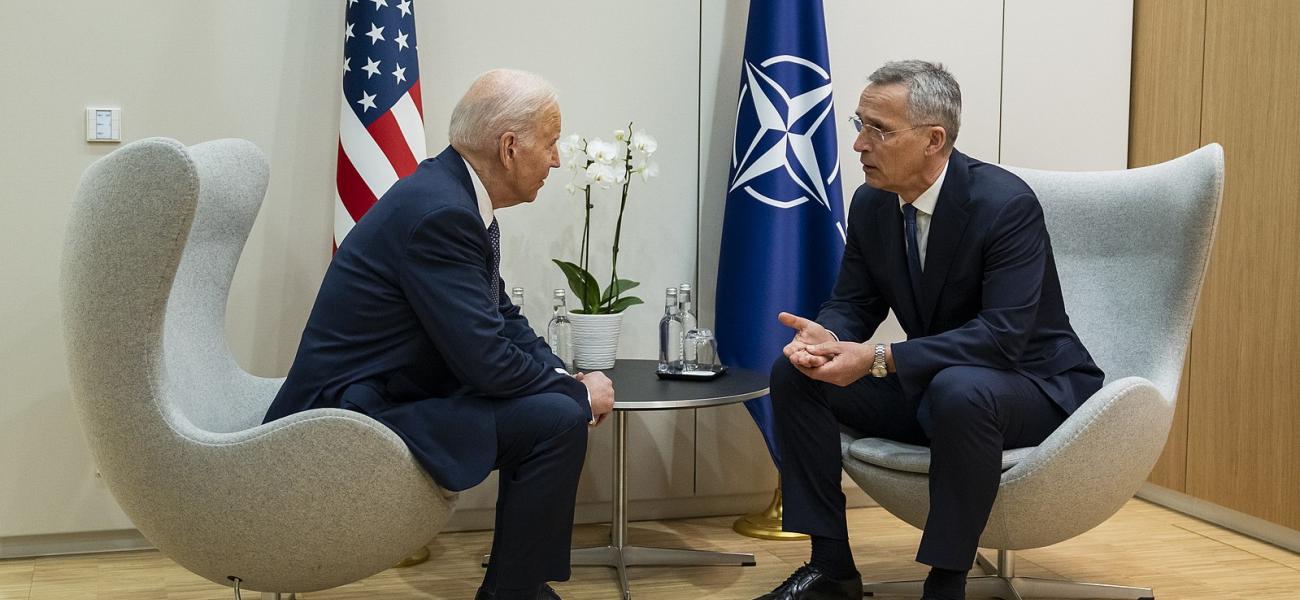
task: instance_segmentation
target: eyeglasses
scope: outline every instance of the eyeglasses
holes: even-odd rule
[[[936,126],[938,124],[922,124],[911,127],[889,131],[883,131],[880,129],[864,122],[857,115],[849,116],[849,121],[854,127],[856,131],[860,133],[865,129],[869,132],[873,138],[877,139],[882,143],[886,141],[890,135],[909,131],[923,127]]]

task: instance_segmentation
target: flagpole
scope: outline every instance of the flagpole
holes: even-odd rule
[[[844,209],[823,0],[750,0],[722,231],[715,299],[715,330],[719,356],[725,364],[766,371],[792,337],[792,331],[777,322],[776,315],[784,311],[814,319],[822,303],[831,296],[844,248]],[[783,531],[782,493],[779,483],[766,510],[739,518],[732,527],[738,534],[773,540],[807,539],[807,535]],[[780,459],[772,400],[767,396],[745,402],[779,471]]]
[[[810,537],[804,533],[783,531],[783,509],[781,488],[778,482],[771,502],[765,510],[738,518],[733,525],[733,530],[745,536],[761,539],[784,541],[806,540]]]
[[[415,552],[406,558],[400,561],[394,565],[394,568],[401,568],[408,567],[420,564],[426,561],[430,558],[430,553],[427,546],[422,546]]]
[[[342,73],[342,104],[340,108],[338,159],[336,171],[336,192],[334,249],[338,248],[356,222],[387,190],[389,183],[373,188],[370,183],[408,176],[426,156],[423,116],[420,100],[419,71],[412,0],[402,0],[390,6],[385,2],[366,3],[349,0],[345,7]],[[406,567],[426,562],[430,555],[426,545],[393,566]],[[371,125],[381,119],[395,126],[372,129]],[[363,33],[366,24],[371,32]]]

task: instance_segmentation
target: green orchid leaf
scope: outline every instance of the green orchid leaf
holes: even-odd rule
[[[591,314],[598,306],[600,302],[600,285],[591,274],[574,263],[553,259],[554,263],[561,269],[568,281],[571,289],[582,306],[582,314]]]
[[[638,286],[639,282],[626,279],[619,279],[607,287],[602,296],[601,301],[602,304],[607,303],[616,296],[620,296],[624,292]]]
[[[612,314],[621,312],[633,306],[645,303],[641,299],[634,296],[624,296],[612,304],[607,307],[602,307],[605,314]]]

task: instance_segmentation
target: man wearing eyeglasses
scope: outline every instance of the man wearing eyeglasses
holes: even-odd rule
[[[784,499],[784,529],[812,536],[811,560],[761,600],[862,598],[861,580],[848,544],[838,431],[844,425],[862,435],[930,446],[930,510],[916,560],[930,566],[922,600],[964,599],[966,577],[997,492],[1003,449],[1038,445],[1102,384],[1103,375],[1069,324],[1041,207],[1031,188],[1008,171],[966,156],[953,148],[960,125],[960,88],[951,74],[938,64],[911,60],[887,63],[871,75],[852,121],[859,133],[852,146],[859,153],[866,181],[853,195],[841,271],[832,295],[813,319],[782,312],[780,321],[796,333],[772,368],[771,381]],[[907,335],[907,341],[890,344],[865,344],[892,308]]]

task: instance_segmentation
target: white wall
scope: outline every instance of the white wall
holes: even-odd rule
[[[255,142],[270,156],[272,177],[267,199],[237,272],[230,301],[229,340],[242,365],[261,376],[285,373],[328,258],[333,165],[337,132],[339,29],[343,6],[315,1],[164,2],[123,0],[110,5],[81,0],[25,4],[17,26],[0,39],[0,51],[12,59],[0,61],[0,170],[5,218],[0,220],[0,323],[0,383],[0,536],[122,528],[131,526],[98,481],[69,397],[56,288],[67,212],[81,172],[93,161],[118,146],[85,143],[84,110],[87,106],[121,106],[125,139],[167,135],[191,144],[220,137],[245,137]]]
[[[117,146],[84,143],[84,107],[122,106],[126,140],[162,134],[189,143],[230,136],[252,139],[271,157],[272,173],[268,197],[236,274],[227,322],[231,345],[242,365],[261,376],[285,373],[329,255],[343,3],[303,0],[184,3],[120,0],[107,11],[93,0],[25,4],[23,21],[0,40],[0,124],[0,173],[6,218],[0,221],[0,324],[0,538],[125,528],[131,526],[98,482],[68,395],[57,293],[58,266],[66,215],[80,173],[88,164]],[[495,3],[417,2],[423,91],[430,152],[441,149],[450,106],[475,74],[492,66],[511,66],[543,72],[560,89],[565,131],[604,136],[630,118],[660,138],[661,178],[633,184],[620,272],[640,281],[647,304],[628,313],[622,349],[625,356],[652,357],[651,333],[663,287],[699,277],[701,320],[710,324],[722,204],[748,2],[744,0],[678,0],[650,3],[532,2],[515,0]],[[888,58],[919,57],[944,61],[963,84],[965,108],[958,147],[977,158],[1052,168],[1100,168],[1125,164],[1131,0],[1112,0],[1074,9],[1069,3],[989,0],[913,3],[825,0],[844,172],[856,174],[847,118],[866,74]],[[741,496],[770,492],[776,479],[761,440],[742,407],[634,416],[629,434],[634,467],[630,489],[633,499]],[[576,252],[580,203],[563,192],[557,173],[535,204],[502,211],[504,276],[528,290],[528,315],[542,318],[548,290],[563,285],[549,258]],[[595,435],[579,498],[588,502],[608,498],[610,427]],[[491,506],[491,486],[468,493],[465,508]],[[598,235],[609,236],[612,210],[597,220]],[[854,177],[845,177],[844,192],[852,193]],[[715,510],[695,501],[688,510]],[[896,326],[877,337],[898,337]]]
[[[1001,163],[1034,168],[1076,171],[1126,169],[1127,155],[1133,6],[1131,0],[1109,0],[1101,2],[1075,2],[1067,0],[1006,0]]]

